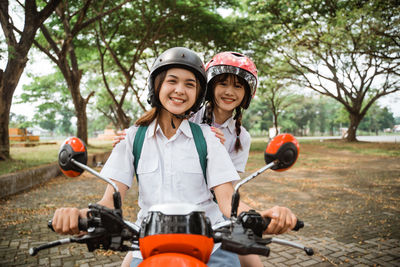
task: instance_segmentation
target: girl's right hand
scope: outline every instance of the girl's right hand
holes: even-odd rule
[[[117,136],[114,137],[112,146],[115,147],[115,145],[117,145],[120,141],[125,139],[126,134],[125,130],[123,131],[119,131],[117,132]]]
[[[78,222],[79,218],[86,218],[86,213],[84,210],[80,210],[76,208],[60,208],[55,211],[52,221],[52,224],[54,231],[60,234],[69,235],[79,234],[81,232],[80,231],[78,227]]]

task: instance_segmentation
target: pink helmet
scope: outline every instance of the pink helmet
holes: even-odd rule
[[[255,65],[251,59],[244,55],[236,52],[221,52],[214,56],[211,61],[208,62],[206,66],[207,84],[209,84],[212,79],[219,75],[224,74],[233,74],[238,76],[242,78],[247,82],[249,93],[249,97],[248,101],[244,104],[243,108],[247,109],[249,105],[251,100],[254,96],[256,91],[258,78],[257,73],[257,69]],[[211,90],[207,90],[206,100],[211,100],[212,96]]]

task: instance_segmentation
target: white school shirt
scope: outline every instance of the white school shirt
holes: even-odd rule
[[[226,139],[224,145],[229,154],[232,161],[238,173],[239,172],[244,172],[245,168],[248,158],[250,149],[251,141],[251,137],[247,130],[241,125],[241,131],[239,136],[242,147],[242,149],[238,151],[235,150],[235,144],[237,136],[236,133],[235,121],[232,116],[221,125],[217,125],[214,120],[214,115],[213,120],[211,125],[222,130],[223,134]],[[198,112],[194,114],[190,121],[198,124],[202,124],[205,111],[205,105]]]
[[[147,129],[138,166],[139,184],[139,195],[138,204],[140,208],[136,223],[139,225],[147,214],[149,208],[153,205],[173,202],[178,203],[186,202],[199,205],[210,219],[213,225],[224,220],[218,206],[214,201],[209,189],[224,183],[239,180],[240,178],[225,148],[220,142],[208,125],[200,125],[207,144],[207,185],[205,181],[190,126],[188,120],[183,120],[175,135],[167,140],[158,124],[155,137],[154,134],[155,120],[151,123]],[[101,171],[101,175],[123,183],[130,188],[134,179],[134,158],[132,152],[134,139],[138,126],[132,126],[127,130],[126,138],[116,145]]]

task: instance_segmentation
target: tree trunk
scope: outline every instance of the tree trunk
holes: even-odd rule
[[[18,42],[14,32],[14,27],[13,20],[10,19],[8,11],[9,7],[9,1],[0,1],[0,21],[7,44],[8,50],[8,61],[5,70],[0,69],[0,156],[0,160],[5,160],[10,158],[9,134],[8,130],[9,124],[9,115],[12,102],[12,98],[20,78],[24,70],[27,60],[27,55],[31,47],[38,28],[51,14],[55,9],[61,0],[50,0],[40,12],[37,11],[36,1],[25,1],[25,18],[23,31],[19,33],[20,37]]]
[[[77,118],[77,135],[86,145],[88,144],[87,119],[86,106],[86,102],[84,101],[82,101],[79,109],[75,109],[77,110],[76,114]]]
[[[361,121],[363,116],[360,114],[349,113],[350,124],[348,130],[346,140],[349,142],[357,142],[356,134],[358,126]]]
[[[5,99],[7,98],[3,97],[5,89],[1,86],[0,91],[2,92],[2,96],[0,100],[0,161],[10,159],[10,153],[9,134],[9,115],[11,104],[10,106],[10,101],[9,101]]]
[[[275,135],[276,137],[279,133],[278,126],[278,118],[277,118],[278,116],[274,113],[273,115],[274,119],[273,117],[274,123],[275,131]]]
[[[75,109],[75,113],[77,118],[77,137],[79,138],[87,144],[88,144],[87,120],[87,115],[86,111],[87,101],[81,96],[80,91],[80,84],[81,72],[69,72],[70,75],[64,75],[67,81],[68,87],[70,91]]]
[[[14,59],[9,59],[5,72],[0,69],[0,97],[1,95],[0,104],[0,160],[5,160],[10,159],[10,155],[9,128],[9,118],[12,101],[12,97],[25,67],[27,60],[26,56],[16,54]]]
[[[121,130],[126,129],[130,127],[131,118],[128,117],[125,113],[121,107],[117,106],[117,110],[118,122],[120,128],[121,126]]]

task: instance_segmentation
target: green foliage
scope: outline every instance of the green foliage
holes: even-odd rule
[[[33,126],[33,123],[29,121],[28,120],[26,116],[17,114],[11,112],[10,115],[10,119],[9,128],[25,128]]]
[[[50,130],[52,132],[57,130],[61,134],[68,135],[72,133],[71,126],[72,128],[71,119],[74,115],[74,113],[70,97],[69,92],[62,75],[58,72],[40,77],[30,77],[34,80],[28,85],[23,86],[23,93],[21,94],[19,103],[40,103],[35,108],[35,114],[33,118],[33,123],[40,125],[44,129]]]
[[[395,120],[393,116],[393,113],[390,112],[387,107],[383,108],[376,104],[374,104],[368,111],[368,112],[360,124],[360,130],[379,133],[378,132],[383,130],[387,128],[388,128],[392,129],[395,124]]]
[[[357,129],[359,122],[374,102],[382,96],[399,90],[400,52],[398,48],[398,33],[400,8],[397,1],[328,1],[324,0],[310,1],[283,1],[279,0],[265,1],[247,0],[245,4],[248,14],[255,14],[252,25],[257,33],[251,47],[255,52],[258,62],[265,64],[270,68],[280,60],[283,67],[280,72],[276,72],[276,79],[290,79],[301,87],[307,87],[317,92],[330,97],[343,105],[347,113],[351,117],[349,129]],[[354,136],[349,134],[349,140],[356,136],[353,131]],[[312,130],[314,125],[307,126]]]
[[[218,49],[231,50],[237,47],[239,42],[233,37],[237,28],[235,17],[224,18],[216,12],[218,7],[231,8],[239,8],[237,1],[215,1],[204,0],[200,1],[132,1],[111,15],[103,18],[91,32],[95,35],[88,38],[95,39],[104,68],[104,83],[107,90],[96,95],[96,108],[118,128],[126,127],[127,121],[131,123],[136,119],[138,112],[131,116],[127,114],[136,111],[137,107],[146,108],[143,103],[146,95],[146,81],[150,67],[155,57],[168,48],[175,46],[183,46],[191,48],[198,52]],[[130,104],[126,102],[130,100],[134,102]]]

